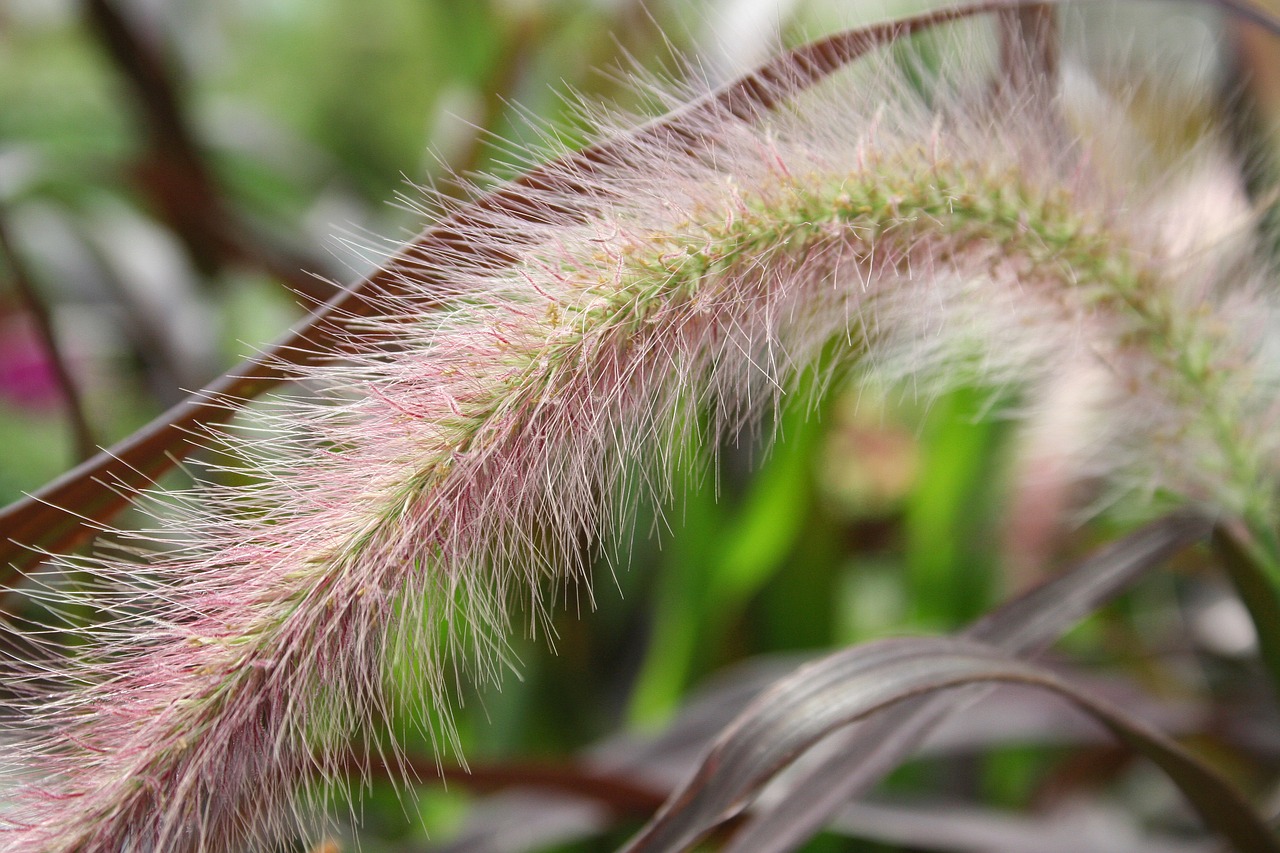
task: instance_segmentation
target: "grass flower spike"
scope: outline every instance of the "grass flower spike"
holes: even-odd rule
[[[2,816],[3,847],[19,851],[229,851],[295,834],[308,809],[303,783],[342,776],[348,750],[387,707],[386,669],[412,669],[439,708],[447,708],[459,669],[489,681],[508,665],[504,637],[513,607],[536,625],[556,584],[585,578],[586,556],[609,542],[642,495],[662,499],[682,452],[754,425],[807,375],[865,369],[938,387],[978,377],[1030,399],[1068,363],[1090,362],[1109,379],[1083,472],[1108,474],[1117,485],[1266,524],[1274,515],[1277,364],[1267,344],[1275,311],[1246,255],[1210,258],[1167,241],[1158,181],[1131,186],[1095,164],[1087,127],[1066,132],[1070,103],[1035,104],[993,93],[971,73],[925,101],[891,59],[879,56],[771,111],[709,113],[689,136],[644,136],[583,175],[524,189],[529,217],[475,213],[457,241],[485,241],[482,253],[438,254],[408,271],[404,296],[386,298],[379,318],[350,320],[355,354],[299,372],[313,398],[279,400],[224,437],[255,474],[248,485],[207,484],[155,497],[156,530],[116,533],[117,545],[94,560],[68,560],[31,592],[55,608],[91,609],[92,627],[76,629],[74,659],[14,665],[12,678],[30,686],[8,748],[27,782]],[[425,315],[414,307],[422,298],[443,298],[446,308]]]

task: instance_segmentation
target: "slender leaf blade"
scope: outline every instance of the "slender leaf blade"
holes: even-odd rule
[[[906,699],[960,687],[1004,682],[1026,684],[1058,693],[1101,722],[1124,743],[1152,760],[1168,775],[1207,824],[1243,851],[1280,851],[1280,842],[1231,784],[1176,743],[1138,719],[1072,685],[1043,666],[1020,660],[993,646],[965,638],[895,638],[842,651],[803,667],[765,693],[727,729],[692,779],[624,850],[628,853],[682,850],[724,820],[740,812],[770,778],[807,748],[837,728]]]
[[[986,686],[975,686],[943,696],[929,695],[911,699],[896,707],[893,714],[877,716],[833,737],[832,756],[809,770],[778,802],[761,814],[752,817],[726,848],[727,853],[778,853],[793,849],[818,831],[844,805],[876,784],[880,779],[911,755],[944,718],[988,692]],[[1076,623],[1183,548],[1210,535],[1211,522],[1191,514],[1175,514],[1144,527],[978,619],[961,636],[986,642],[1016,654],[1032,654],[1048,646]]]

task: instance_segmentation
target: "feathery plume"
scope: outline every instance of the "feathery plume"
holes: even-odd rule
[[[528,187],[534,221],[478,212],[458,238],[489,241],[484,252],[426,258],[407,274],[408,297],[386,299],[381,318],[350,321],[350,334],[364,342],[352,357],[299,371],[313,398],[282,400],[223,437],[257,475],[251,485],[207,485],[155,497],[156,530],[118,533],[119,545],[93,560],[67,560],[31,592],[56,608],[86,608],[97,616],[87,628],[68,618],[77,650],[15,667],[14,682],[29,685],[8,753],[24,783],[2,817],[6,849],[81,851],[227,851],[297,832],[306,781],[339,777],[345,750],[387,706],[386,668],[410,669],[442,709],[460,668],[485,681],[507,666],[503,636],[514,605],[538,621],[548,589],[585,576],[584,545],[605,545],[643,492],[662,499],[681,448],[750,426],[809,370],[827,376],[855,365],[937,386],[973,379],[1035,391],[1066,363],[1090,362],[1106,378],[1088,462],[1122,484],[1263,523],[1273,516],[1276,362],[1268,337],[1275,313],[1245,255],[1186,248],[1168,239],[1157,184],[1130,185],[1123,170],[1095,168],[1088,136],[1067,143],[1060,115],[1070,104],[1021,104],[964,78],[925,100],[883,56],[770,112],[709,114],[696,130],[699,148],[650,135],[572,181],[582,192]],[[415,294],[444,295],[447,308],[425,316],[413,311]]]

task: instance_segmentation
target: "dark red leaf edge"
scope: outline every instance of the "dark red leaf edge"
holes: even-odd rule
[[[68,551],[105,529],[107,522],[136,498],[140,492],[199,446],[190,439],[208,427],[225,422],[249,400],[290,377],[298,364],[344,352],[359,336],[348,332],[348,321],[380,311],[385,299],[403,294],[405,280],[420,280],[423,260],[443,254],[501,265],[507,259],[484,256],[486,246],[502,242],[462,238],[479,222],[495,222],[494,214],[504,214],[510,229],[541,214],[525,193],[527,189],[554,190],[567,194],[587,193],[588,179],[622,152],[640,143],[695,151],[704,142],[697,130],[709,115],[726,113],[741,117],[758,115],[880,46],[945,23],[992,12],[1041,5],[1029,0],[985,0],[840,33],[785,52],[719,89],[622,136],[610,137],[537,168],[471,203],[455,207],[367,277],[347,287],[255,358],[247,360],[120,442],[90,458],[36,492],[0,511],[0,584],[11,586],[22,570],[41,561],[47,552]],[[423,301],[421,309],[428,312],[440,303]]]

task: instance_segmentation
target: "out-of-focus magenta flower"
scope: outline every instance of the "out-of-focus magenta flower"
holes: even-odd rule
[[[55,370],[44,345],[25,314],[0,315],[0,400],[17,408],[44,411],[61,406],[63,398]]]

